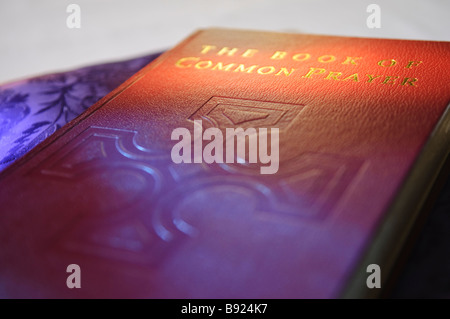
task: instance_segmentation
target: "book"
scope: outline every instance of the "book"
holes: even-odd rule
[[[218,29],[208,29],[196,33],[158,58],[5,170],[0,177],[0,232],[2,239],[0,274],[4,295],[9,297],[166,298],[330,298],[378,295],[386,285],[395,263],[421,214],[421,210],[444,165],[450,144],[448,132],[449,72],[445,65],[450,53],[449,43],[441,42],[370,39]],[[77,270],[81,277],[71,277]]]

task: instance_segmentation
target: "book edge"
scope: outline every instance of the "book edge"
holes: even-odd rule
[[[402,186],[378,226],[372,240],[349,279],[347,279],[339,297],[345,299],[368,298],[378,298],[382,297],[390,283],[391,275],[394,271],[400,257],[410,241],[410,237],[417,225],[418,220],[425,214],[424,210],[433,188],[449,161],[450,147],[450,102],[424,146],[404,181]],[[381,272],[381,288],[368,288],[366,282],[369,274],[366,267],[371,264],[376,264],[380,266]]]

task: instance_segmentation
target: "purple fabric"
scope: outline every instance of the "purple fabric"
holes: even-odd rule
[[[62,73],[51,74],[11,83],[0,86],[0,171],[1,171],[68,122],[80,114],[90,106],[107,94],[159,55],[159,53],[130,60],[92,66]]]

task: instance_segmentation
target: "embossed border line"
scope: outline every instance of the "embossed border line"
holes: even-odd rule
[[[35,156],[50,146],[60,138],[71,131],[78,124],[93,114],[107,104],[112,101],[125,91],[138,82],[151,71],[155,69],[172,55],[177,54],[179,51],[196,37],[200,35],[203,31],[199,30],[187,38],[172,49],[162,54],[153,61],[132,76],[118,87],[104,97],[78,116],[66,124],[53,134],[33,148],[33,152],[28,151],[24,156],[20,158],[0,173],[0,180],[4,178],[16,170],[30,160]]]

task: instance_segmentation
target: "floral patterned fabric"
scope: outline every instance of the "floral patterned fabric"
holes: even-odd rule
[[[76,117],[135,73],[158,56],[160,54],[154,54],[130,60],[87,67],[67,72],[45,75],[0,86],[0,171],[8,166],[68,122]]]

